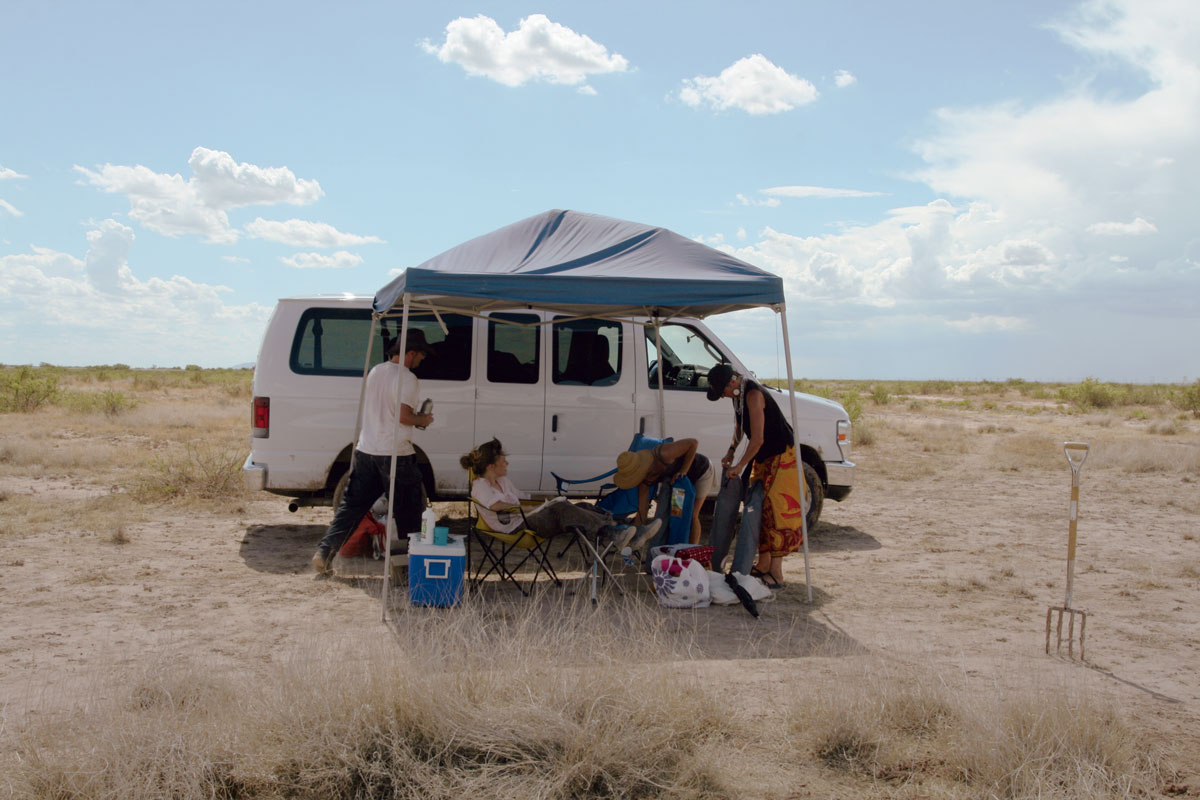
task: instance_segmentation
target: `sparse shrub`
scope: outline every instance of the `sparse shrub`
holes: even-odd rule
[[[22,366],[15,369],[6,370],[0,374],[0,411],[13,411],[23,413],[30,413],[53,401],[59,391],[59,379],[57,373],[43,369],[36,370],[28,366]]]
[[[151,372],[139,371],[134,373],[133,382],[133,388],[137,391],[154,391],[162,388],[164,384],[164,379],[158,374]]]
[[[876,443],[876,436],[873,425],[869,424],[865,418],[861,418],[852,424],[852,442],[857,446],[870,446]]]
[[[1148,426],[1149,432],[1156,435],[1173,436],[1178,434],[1179,430],[1174,420],[1170,419],[1156,420]]]
[[[115,417],[135,407],[138,403],[137,399],[117,389],[106,389],[100,392],[84,391],[69,391],[61,393],[58,400],[60,405],[76,413],[92,413],[103,414],[109,417]]]
[[[857,391],[850,390],[843,393],[839,399],[853,423],[857,424],[861,417],[863,412],[863,402],[861,397]]]
[[[872,389],[871,396],[872,402],[878,405],[887,405],[891,399],[891,394],[886,386],[882,384],[875,384]]]
[[[223,446],[188,443],[182,453],[176,450],[152,458],[143,473],[130,488],[130,492],[139,499],[164,501],[189,497],[213,500],[226,499],[243,493],[241,467],[244,456],[241,452]]]
[[[1179,390],[1173,396],[1172,401],[1177,407],[1186,412],[1190,412],[1195,418],[1200,418],[1200,379],[1197,379],[1194,383]]]
[[[1092,377],[1088,377],[1078,385],[1061,387],[1056,395],[1061,401],[1072,404],[1082,410],[1088,410],[1096,408],[1108,408],[1118,403],[1118,392],[1111,384],[1103,383]]]

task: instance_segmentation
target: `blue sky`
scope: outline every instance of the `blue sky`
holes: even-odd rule
[[[474,236],[551,208],[570,208],[668,227],[785,277],[795,373],[803,377],[1178,381],[1200,377],[1200,5],[1190,0],[1097,0],[1093,2],[926,2],[454,3],[54,3],[8,0],[0,15],[0,363],[227,366],[252,361],[275,298],[303,293],[374,292],[399,271]],[[784,374],[777,321],[766,311],[715,317],[711,324],[761,376]]]

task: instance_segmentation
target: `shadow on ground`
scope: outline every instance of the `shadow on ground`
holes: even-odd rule
[[[665,648],[688,659],[749,659],[847,655],[864,652],[863,645],[815,615],[831,596],[816,584],[809,605],[800,571],[784,589],[773,592],[770,600],[758,603],[759,617],[754,619],[740,604],[689,610],[659,608],[652,591],[649,576],[628,572],[618,578],[626,593],[621,595],[611,583],[600,585],[596,607],[590,603],[592,581],[578,555],[573,552],[562,559],[552,559],[563,584],[557,587],[542,574],[528,598],[517,587],[491,579],[476,587],[468,587],[467,601],[511,610],[513,619],[521,619],[525,604],[543,605],[546,615],[560,615],[566,607],[578,613],[603,615],[605,626],[627,624],[632,631],[652,621],[658,635],[666,635]],[[325,525],[287,524],[247,526],[239,552],[248,567],[263,573],[309,575],[309,558],[327,529]],[[379,599],[384,571],[383,561],[369,558],[335,559],[334,576],[327,578],[311,575],[312,580],[332,580]],[[823,524],[812,534],[811,552],[879,549],[879,543],[872,537],[852,527]],[[412,608],[408,603],[405,573],[392,588],[390,606],[392,619],[414,615],[443,615],[454,610]],[[466,534],[468,522],[465,518],[442,517],[454,534]],[[518,577],[527,588],[534,572],[530,569],[518,572]],[[472,570],[481,558],[478,546],[472,551]]]
[[[820,522],[810,536],[809,553],[866,551],[882,549],[879,541],[869,534],[851,526],[837,525],[825,522]]]
[[[326,525],[300,524],[248,525],[240,545],[239,553],[246,565],[255,571],[274,574],[287,574],[311,570],[310,559],[317,545],[326,532]]]

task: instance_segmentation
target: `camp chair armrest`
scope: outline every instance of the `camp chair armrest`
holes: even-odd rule
[[[564,494],[567,486],[577,484],[592,483],[603,479],[615,474],[617,470],[614,469],[593,477],[584,479],[568,479],[561,476],[556,473],[551,472],[556,482],[556,492],[560,495]]]

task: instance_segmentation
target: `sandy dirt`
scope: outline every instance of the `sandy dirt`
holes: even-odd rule
[[[837,675],[839,655],[872,651],[1015,685],[1049,677],[1110,695],[1141,725],[1200,763],[1200,479],[1200,422],[1182,420],[1173,434],[1151,434],[1139,420],[1007,412],[923,410],[898,405],[873,408],[869,416],[876,442],[856,449],[857,485],[845,503],[829,503],[810,543],[814,604],[805,603],[803,559],[798,554],[787,561],[788,584],[754,621],[739,606],[709,608],[685,618],[697,627],[697,659],[720,671],[723,663],[753,659],[778,684],[816,674]],[[124,544],[94,533],[74,531],[69,519],[55,535],[10,533],[0,563],[0,713],[9,724],[95,691],[97,674],[154,661],[255,671],[293,654],[327,632],[380,625],[378,562],[341,563],[335,580],[315,578],[308,561],[331,515],[328,507],[287,512],[285,499],[263,494],[236,501],[225,511],[155,508],[149,522],[126,525]],[[1086,662],[1044,655],[1046,607],[1064,602],[1070,473],[1060,445],[1067,438],[1094,442],[1083,471],[1074,606],[1087,611]],[[39,479],[0,478],[0,493],[10,501],[27,493],[46,503],[111,492],[113,487],[90,485],[86,475],[44,476]],[[1121,448],[1132,442],[1152,449],[1158,465],[1137,466]],[[460,501],[436,506],[461,527],[466,505]],[[564,592],[585,592],[581,572],[571,571]],[[629,576],[626,584],[653,605],[644,581]]]

